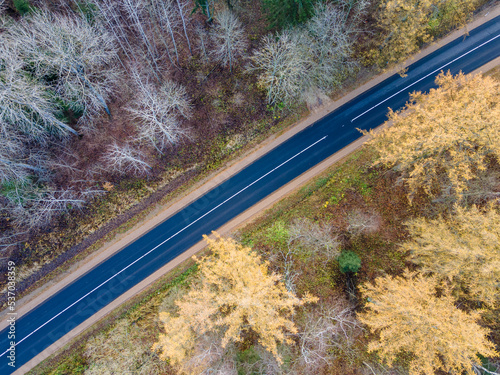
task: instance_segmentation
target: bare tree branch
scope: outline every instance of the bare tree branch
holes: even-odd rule
[[[31,139],[38,142],[45,142],[49,136],[54,134],[61,137],[66,136],[70,133],[77,134],[77,132],[57,118],[58,106],[45,87],[35,80],[31,78],[22,70],[23,66],[22,56],[18,56],[20,52],[16,41],[5,38],[0,41],[0,130],[7,139],[14,133],[21,132]]]
[[[106,101],[114,91],[119,74],[115,66],[117,59],[117,52],[113,36],[95,26],[91,26],[81,19],[74,17],[55,16],[47,11],[39,10],[9,30],[10,38],[23,41],[19,48],[23,58],[34,66],[36,76],[51,82],[51,77],[57,76],[54,85],[55,91],[65,99],[72,110],[84,112],[84,117],[91,118],[103,109],[110,114]]]
[[[134,77],[138,91],[137,96],[130,107],[125,108],[137,122],[139,140],[145,140],[155,146],[160,152],[169,145],[175,144],[188,134],[181,125],[183,117],[185,120],[191,116],[191,105],[188,99],[187,93],[184,87],[171,81],[167,81],[158,88],[148,82],[143,82],[143,79],[135,72]]]
[[[248,69],[250,71],[260,72],[258,79],[258,85],[267,90],[267,101],[272,104],[277,104],[284,101],[287,104],[295,102],[298,98],[303,86],[303,77],[308,65],[307,55],[301,49],[301,35],[295,31],[289,30],[285,30],[281,34],[275,35],[266,35],[263,40],[263,44],[261,48],[255,52],[251,58],[252,62]]]
[[[8,201],[8,205],[1,210],[7,210],[13,218],[13,222],[17,227],[30,229],[47,225],[55,217],[74,208],[81,208],[85,202],[81,194],[69,189],[62,191],[55,190],[49,187],[37,185],[28,181],[19,183],[11,184],[10,188],[4,194]]]
[[[151,171],[151,166],[145,161],[145,157],[140,151],[133,149],[131,145],[127,144],[120,146],[115,141],[109,148],[104,158],[111,170],[120,174],[126,174],[130,173],[136,175],[146,174]]]
[[[244,54],[247,48],[247,42],[244,30],[241,24],[234,13],[227,9],[218,13],[216,17],[217,22],[211,31],[211,36],[214,43],[214,49],[210,50],[210,55],[224,66],[229,66],[230,71],[232,71],[236,58]]]

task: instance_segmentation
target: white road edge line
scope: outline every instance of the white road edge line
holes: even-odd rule
[[[421,81],[426,78],[440,70],[456,61],[461,58],[469,54],[477,49],[494,40],[500,36],[500,34],[496,36],[478,46],[447,63],[439,68],[436,69],[430,73],[402,89],[375,105],[351,120],[351,123],[360,117],[377,107],[381,104],[387,101],[393,97],[406,90],[410,87]]]
[[[130,267],[177,235],[185,230],[227,202],[276,170],[309,149],[325,139],[327,135],[325,136],[301,151],[288,159],[242,189],[225,200],[221,203],[180,230],[140,257],[118,272],[96,287],[53,317],[22,339],[15,343],[16,346],[28,338],[46,325],[92,293],[104,285]],[[9,349],[0,355],[1,357],[8,353]]]

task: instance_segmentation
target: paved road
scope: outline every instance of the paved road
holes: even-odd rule
[[[296,135],[255,162],[134,242],[65,288],[35,309],[18,320],[15,325],[16,344],[15,351],[15,366],[18,368],[117,297],[199,241],[203,235],[218,228],[274,191],[358,138],[360,134],[355,128],[367,129],[376,127],[385,121],[388,106],[394,109],[402,107],[408,99],[409,92],[417,90],[425,91],[435,86],[434,81],[436,75],[442,70],[470,72],[500,55],[500,16],[472,31],[467,38],[461,37],[409,67],[407,77],[393,76],[339,108]],[[9,342],[7,329],[0,332],[0,374],[9,374],[16,369],[9,366]]]

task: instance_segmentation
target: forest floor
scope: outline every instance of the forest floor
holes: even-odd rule
[[[404,267],[404,258],[394,250],[394,244],[404,238],[404,233],[397,229],[406,218],[415,214],[414,209],[407,205],[403,188],[395,193],[394,177],[369,168],[373,155],[365,148],[347,157],[362,144],[360,140],[322,163],[220,229],[220,234],[229,234],[240,228],[237,234],[246,244],[251,244],[264,253],[277,244],[267,234],[276,232],[276,223],[285,227],[297,217],[310,217],[315,220],[326,220],[341,231],[345,231],[347,213],[356,212],[375,217],[376,230],[361,242],[351,241],[347,246],[362,255],[363,267],[358,278],[362,281],[372,279],[383,269],[396,273]],[[131,221],[125,228],[134,227],[125,233],[121,230],[114,232],[115,238],[81,261],[75,261],[46,286],[33,292],[22,300],[19,312],[27,311],[78,276],[160,222],[188,202],[194,199],[247,165],[283,141],[360,93],[402,68],[398,67],[379,76],[362,85],[369,77],[360,77],[349,89],[360,86],[352,92],[347,88],[336,96],[341,98],[322,107],[313,109],[309,116],[292,126],[270,137],[253,149],[240,154],[237,159],[227,162],[223,172],[212,173],[176,194],[177,199],[171,198],[169,205],[159,204],[151,211],[141,217],[141,222]],[[102,328],[109,328],[111,322],[120,316],[140,316],[140,321],[147,320],[148,314],[157,314],[157,308],[172,286],[185,283],[185,269],[188,274],[192,273],[190,256],[204,247],[203,243],[199,243],[182,257],[166,266],[104,311],[85,327],[79,327],[80,331],[87,330],[83,338],[95,335]],[[331,298],[332,285],[342,286],[344,281],[337,271],[331,269],[334,264],[315,269],[321,274],[307,275],[308,266],[301,268],[301,279],[308,281],[298,286],[298,291],[313,290],[322,297]],[[66,350],[33,373],[65,373],[61,366],[73,367],[84,360],[83,353],[84,339],[79,339],[77,345],[70,345],[70,356]],[[410,60],[408,65],[464,33],[461,29],[435,43]],[[468,30],[500,14],[500,8],[496,7],[485,14],[480,14]],[[72,341],[78,332],[73,332],[46,352],[44,358]],[[128,302],[110,315],[96,327],[89,327],[129,298]],[[151,332],[157,332],[157,319],[152,318]],[[251,225],[241,228],[249,219],[254,219]],[[493,72],[498,78],[500,71],[497,67]],[[306,182],[316,176],[320,176],[303,187]],[[268,208],[279,201],[273,209],[263,213]],[[68,356],[59,366],[57,360]],[[181,268],[173,269],[182,262]],[[499,65],[497,61],[490,65]],[[379,251],[382,246],[385,252]]]

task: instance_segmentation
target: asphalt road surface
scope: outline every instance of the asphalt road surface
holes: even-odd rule
[[[405,79],[396,74],[354,99],[305,129],[202,197],[72,283],[30,312],[15,322],[15,340],[8,339],[8,327],[0,333],[0,374],[10,374],[117,297],[201,240],[202,236],[218,228],[274,191],[360,137],[358,129],[372,129],[385,121],[388,107],[398,109],[405,105],[411,91],[426,91],[435,86],[435,76],[442,70],[457,74],[460,70],[467,74],[500,55],[500,16],[471,31],[469,36],[459,38],[410,66]],[[9,365],[10,341],[15,341],[15,369]]]

